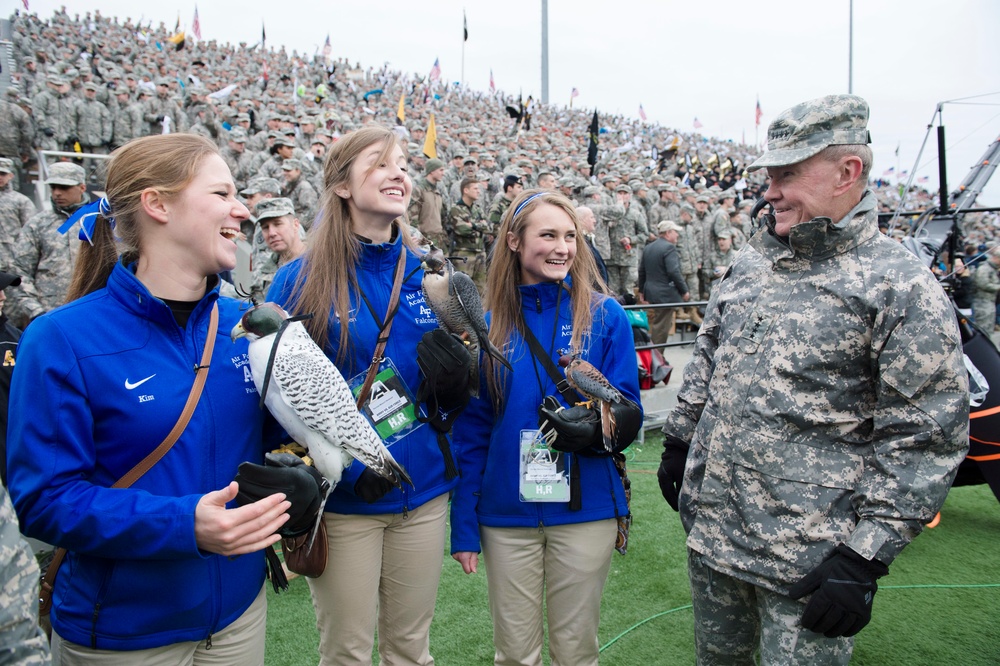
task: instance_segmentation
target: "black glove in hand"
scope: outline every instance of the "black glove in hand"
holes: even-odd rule
[[[376,473],[369,468],[365,468],[361,475],[356,482],[354,487],[354,491],[361,499],[370,504],[375,502],[384,497],[393,487],[392,483],[387,480]]]
[[[240,463],[235,480],[240,487],[235,502],[241,506],[249,504],[279,492],[284,493],[291,506],[288,511],[289,519],[277,532],[284,537],[293,537],[310,532],[329,488],[329,482],[313,467],[307,465],[296,455],[289,453],[268,453],[265,457],[265,466],[248,462]]]
[[[663,497],[671,508],[675,511],[679,511],[679,493],[682,485],[689,445],[678,438],[671,435],[665,435],[663,444],[664,450],[661,456],[661,461],[657,474],[658,481]]]
[[[556,433],[550,448],[565,452],[576,452],[595,445],[603,447],[600,415],[595,411],[582,406],[576,406],[560,410],[560,404],[554,396],[550,395],[545,397],[538,410],[539,426],[543,434]]]
[[[870,622],[873,596],[877,590],[876,580],[888,574],[888,566],[877,560],[867,560],[844,544],[839,544],[832,555],[792,586],[789,591],[791,598],[798,599],[812,592],[812,596],[806,605],[801,621],[801,626],[830,638],[854,636]]]
[[[429,418],[432,425],[442,432],[447,432],[470,398],[469,390],[470,372],[473,360],[465,344],[457,337],[442,329],[438,328],[424,334],[416,349],[418,365],[424,376],[417,393],[417,401],[427,403]]]

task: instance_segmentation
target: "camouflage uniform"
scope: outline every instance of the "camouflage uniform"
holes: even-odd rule
[[[68,209],[56,209],[51,212],[40,212],[30,219],[22,230],[14,249],[14,271],[22,277],[21,287],[10,287],[7,292],[10,304],[15,307],[20,320],[11,318],[21,329],[32,319],[65,303],[80,242],[78,237],[79,222],[65,234],[60,234],[57,229],[79,206],[86,205],[90,199],[85,192],[83,203]]]
[[[511,202],[503,194],[499,194],[493,201],[487,213],[487,218],[491,226],[491,234],[495,238],[506,211]]]
[[[135,138],[143,136],[145,128],[141,103],[135,102],[130,104],[118,104],[113,113],[113,121],[112,142],[114,146],[120,146]]]
[[[27,666],[50,663],[48,640],[38,624],[38,598],[40,573],[31,548],[18,531],[18,520],[5,487],[0,486],[0,566],[0,580],[4,584],[0,588],[0,626],[3,634],[0,643],[3,647],[2,660],[7,663]]]
[[[47,89],[34,98],[32,105],[33,115],[39,135],[38,142],[41,149],[54,150],[62,150],[68,147],[68,139],[75,130],[75,124],[73,116],[73,109],[79,101],[67,93],[63,94]]]
[[[447,253],[450,249],[451,240],[444,226],[447,219],[447,210],[444,204],[443,198],[436,185],[432,184],[424,177],[415,183],[412,189],[410,202],[407,212],[409,222],[416,227],[427,240]]]
[[[997,267],[989,260],[981,262],[976,268],[973,277],[974,294],[972,307],[975,322],[989,334],[993,332],[996,320],[996,305],[997,295],[1000,290],[1000,278]]]
[[[26,112],[17,105],[0,99],[0,157],[6,157],[11,158],[16,169],[21,163],[21,156],[31,155],[34,131],[31,119]],[[19,182],[16,171],[14,181]]]
[[[691,444],[679,501],[688,547],[718,576],[787,596],[789,587],[844,543],[863,557],[889,564],[937,512],[968,446],[968,388],[959,335],[951,305],[931,273],[899,245],[878,233],[875,194],[867,192],[858,205],[838,223],[822,217],[794,225],[786,244],[770,233],[757,234],[738,255],[713,295],[678,397],[678,407],[669,415],[663,431]],[[696,605],[716,588],[705,586],[691,568]],[[723,622],[736,611],[723,603],[714,620]],[[703,626],[698,634],[713,642],[724,641]],[[850,639],[838,639],[849,654]]]
[[[0,190],[0,271],[13,273],[13,263],[14,247],[22,229],[36,213],[36,209],[31,200],[13,189],[13,179],[6,187]]]
[[[711,252],[715,243],[712,214],[708,212],[702,213],[695,211],[693,219],[689,225],[695,230],[695,235],[698,239],[699,245],[697,249],[699,260],[700,294],[701,300],[706,300],[708,296],[708,286],[710,285],[712,276],[709,268]]]
[[[291,200],[294,207],[295,213],[303,227],[308,230],[311,226],[317,213],[319,205],[319,196],[317,192],[304,176],[300,175],[296,180],[284,184],[281,195]]]
[[[143,135],[157,135],[163,133],[163,126],[162,122],[164,117],[170,117],[170,133],[186,131],[188,124],[187,117],[176,102],[169,95],[164,96],[156,95],[148,96],[143,106],[143,119],[147,124]]]
[[[454,246],[451,255],[467,260],[454,262],[456,269],[469,275],[482,294],[485,287],[486,273],[486,236],[494,233],[490,223],[486,220],[481,208],[476,202],[470,206],[460,199],[459,203],[451,208],[450,217]]]
[[[605,262],[609,273],[609,286],[613,293],[620,294],[631,293],[638,276],[638,262],[648,231],[642,218],[630,207],[627,211],[621,203],[614,206],[598,206],[602,219],[608,220],[609,252]],[[622,215],[616,218],[607,216],[608,211],[614,211],[615,216],[620,209]],[[630,245],[627,249],[622,241],[626,237],[630,239]]]
[[[708,270],[712,271],[713,278],[709,286],[709,292],[710,294],[724,274],[725,271],[732,262],[737,252],[731,247],[727,252],[722,252],[716,244],[709,258]],[[730,235],[733,232],[729,231]]]
[[[84,98],[73,108],[74,132],[84,152],[99,154],[107,154],[107,145],[111,141],[113,133],[113,125],[112,116],[107,107],[95,99]]]

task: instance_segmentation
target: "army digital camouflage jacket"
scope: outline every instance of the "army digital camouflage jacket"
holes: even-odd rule
[[[780,593],[824,559],[841,542],[867,558],[889,563],[935,514],[968,447],[968,385],[953,308],[932,274],[902,247],[877,232],[875,195],[870,193],[839,223],[820,217],[794,226],[786,242],[765,231],[756,234],[712,293],[692,361],[686,369],[677,409],[669,415],[664,431],[691,443],[679,507],[689,547],[702,554],[712,568]]]

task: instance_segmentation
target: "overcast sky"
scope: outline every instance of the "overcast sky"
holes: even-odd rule
[[[780,111],[800,101],[849,90],[849,0],[615,0],[549,0],[549,100],[566,104],[573,86],[580,91],[573,105],[637,117],[641,103],[649,121],[691,132],[695,116],[703,125],[702,134],[764,143],[767,123]],[[875,173],[913,170],[921,144],[939,102],[975,97],[963,103],[944,104],[949,189],[954,189],[1000,133],[1000,0],[853,0],[853,92],[870,101]],[[464,50],[464,82],[486,91],[492,69],[498,89],[541,97],[541,0],[507,0],[489,3],[451,0],[360,2],[356,0],[243,0],[239,3],[204,0],[198,7],[203,38],[252,44],[259,40],[263,21],[269,43],[312,56],[330,34],[334,56],[424,75],[439,57],[443,80],[458,81],[463,77],[462,15],[466,11],[469,35]],[[80,0],[66,4],[75,10],[98,9],[106,15],[150,19],[191,27],[196,2],[177,0],[137,3],[132,0]],[[929,178],[926,188],[938,187],[936,136],[931,136],[915,173]],[[992,179],[979,203],[1000,204],[1000,173]],[[30,0],[31,10],[46,18],[64,2]],[[21,0],[0,0],[6,16],[22,4]],[[758,129],[753,120],[758,97],[764,116]]]

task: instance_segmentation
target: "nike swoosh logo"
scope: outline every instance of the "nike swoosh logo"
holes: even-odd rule
[[[132,390],[136,388],[156,376],[157,375],[153,374],[137,382],[133,383],[129,382],[127,378],[125,381],[125,389]]]

